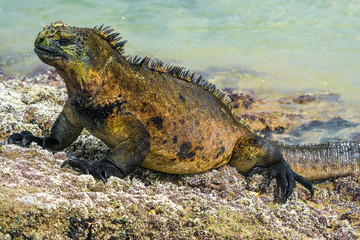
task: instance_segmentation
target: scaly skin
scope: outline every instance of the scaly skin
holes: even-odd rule
[[[311,183],[292,171],[277,148],[263,138],[256,135],[237,119],[231,111],[229,101],[220,91],[201,77],[196,77],[180,68],[171,66],[164,66],[160,61],[138,58],[128,59],[122,55],[124,43],[108,28],[101,27],[92,29],[71,27],[61,22],[55,22],[39,33],[35,41],[35,52],[44,63],[54,66],[66,83],[69,99],[52,128],[50,136],[39,138],[28,132],[17,133],[9,136],[9,142],[25,145],[35,142],[48,149],[59,150],[66,148],[73,142],[85,127],[89,132],[101,140],[113,150],[102,162],[92,163],[83,159],[67,159],[62,166],[68,165],[83,173],[90,173],[96,178],[105,180],[110,176],[124,177],[140,165],[144,167],[167,173],[180,174],[199,173],[229,163],[243,173],[251,171],[255,166],[268,168],[268,178],[270,182],[275,177],[281,190],[281,201],[285,201],[290,195],[297,180],[313,194]]]
[[[304,176],[309,180],[324,180],[360,172],[360,145],[356,142],[332,142],[319,144],[299,145],[295,145],[277,142],[271,142],[276,146],[277,146],[285,158],[289,163],[293,170]]]

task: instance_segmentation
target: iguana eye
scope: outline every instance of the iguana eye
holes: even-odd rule
[[[66,46],[70,45],[74,43],[72,40],[64,38],[65,39],[61,39],[58,41],[61,46]]]

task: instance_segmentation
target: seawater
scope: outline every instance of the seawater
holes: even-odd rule
[[[356,0],[271,0],[267,1],[255,0],[250,1],[234,0],[213,1],[209,0],[182,0],[162,1],[158,0],[126,1],[105,0],[101,1],[89,0],[72,1],[68,0],[40,1],[0,0],[0,66],[6,74],[23,75],[30,73],[41,63],[33,52],[33,42],[37,34],[45,26],[60,19],[71,26],[91,27],[102,24],[110,25],[127,40],[126,54],[154,57],[201,72],[222,72],[225,77],[215,80],[218,85],[242,88],[271,89],[287,93],[299,92],[332,91],[340,94],[343,100],[356,107],[360,97],[360,1]]]

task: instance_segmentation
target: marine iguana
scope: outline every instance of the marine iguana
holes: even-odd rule
[[[302,176],[292,171],[277,147],[265,139],[257,135],[235,116],[231,109],[231,101],[226,95],[203,77],[177,66],[168,65],[156,59],[125,56],[123,48],[126,41],[109,27],[80,28],[69,26],[59,21],[44,28],[38,35],[35,41],[35,52],[44,63],[54,67],[65,82],[68,94],[68,101],[52,127],[50,135],[45,137],[38,137],[27,131],[13,134],[9,137],[8,142],[28,146],[31,142],[35,142],[45,148],[57,151],[68,147],[77,138],[84,128],[113,150],[101,162],[92,163],[83,159],[71,158],[65,161],[61,166],[69,166],[84,174],[90,174],[105,181],[111,176],[123,178],[139,166],[171,174],[184,174],[199,173],[228,163],[242,173],[247,173],[255,167],[263,167],[268,169],[268,182],[275,178],[278,186],[281,190],[281,201],[285,202],[291,194],[296,181],[305,186],[313,196],[313,185]]]

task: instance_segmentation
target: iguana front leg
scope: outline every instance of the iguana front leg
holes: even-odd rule
[[[120,128],[116,127],[113,132],[109,131],[107,138],[113,141],[116,136],[126,136],[102,161],[93,163],[85,159],[71,158],[65,161],[62,165],[62,167],[69,166],[73,168],[82,174],[92,174],[95,178],[103,180],[105,182],[110,176],[114,176],[122,178],[129,174],[135,169],[140,166],[145,159],[150,149],[150,145],[151,141],[149,132],[136,118],[131,117],[126,119],[126,121],[119,120],[118,124],[123,126]],[[106,139],[102,139],[107,143]],[[116,128],[119,131],[115,131]]]
[[[29,146],[32,142],[36,142],[36,143],[44,148],[57,151],[61,150],[67,147],[74,142],[79,135],[83,129],[83,125],[77,120],[70,108],[69,102],[67,102],[64,107],[63,110],[58,117],[52,127],[50,135],[45,137],[40,137],[34,136],[30,131],[24,131],[20,133],[16,133],[9,136],[8,141],[9,144],[16,144],[22,146]]]

